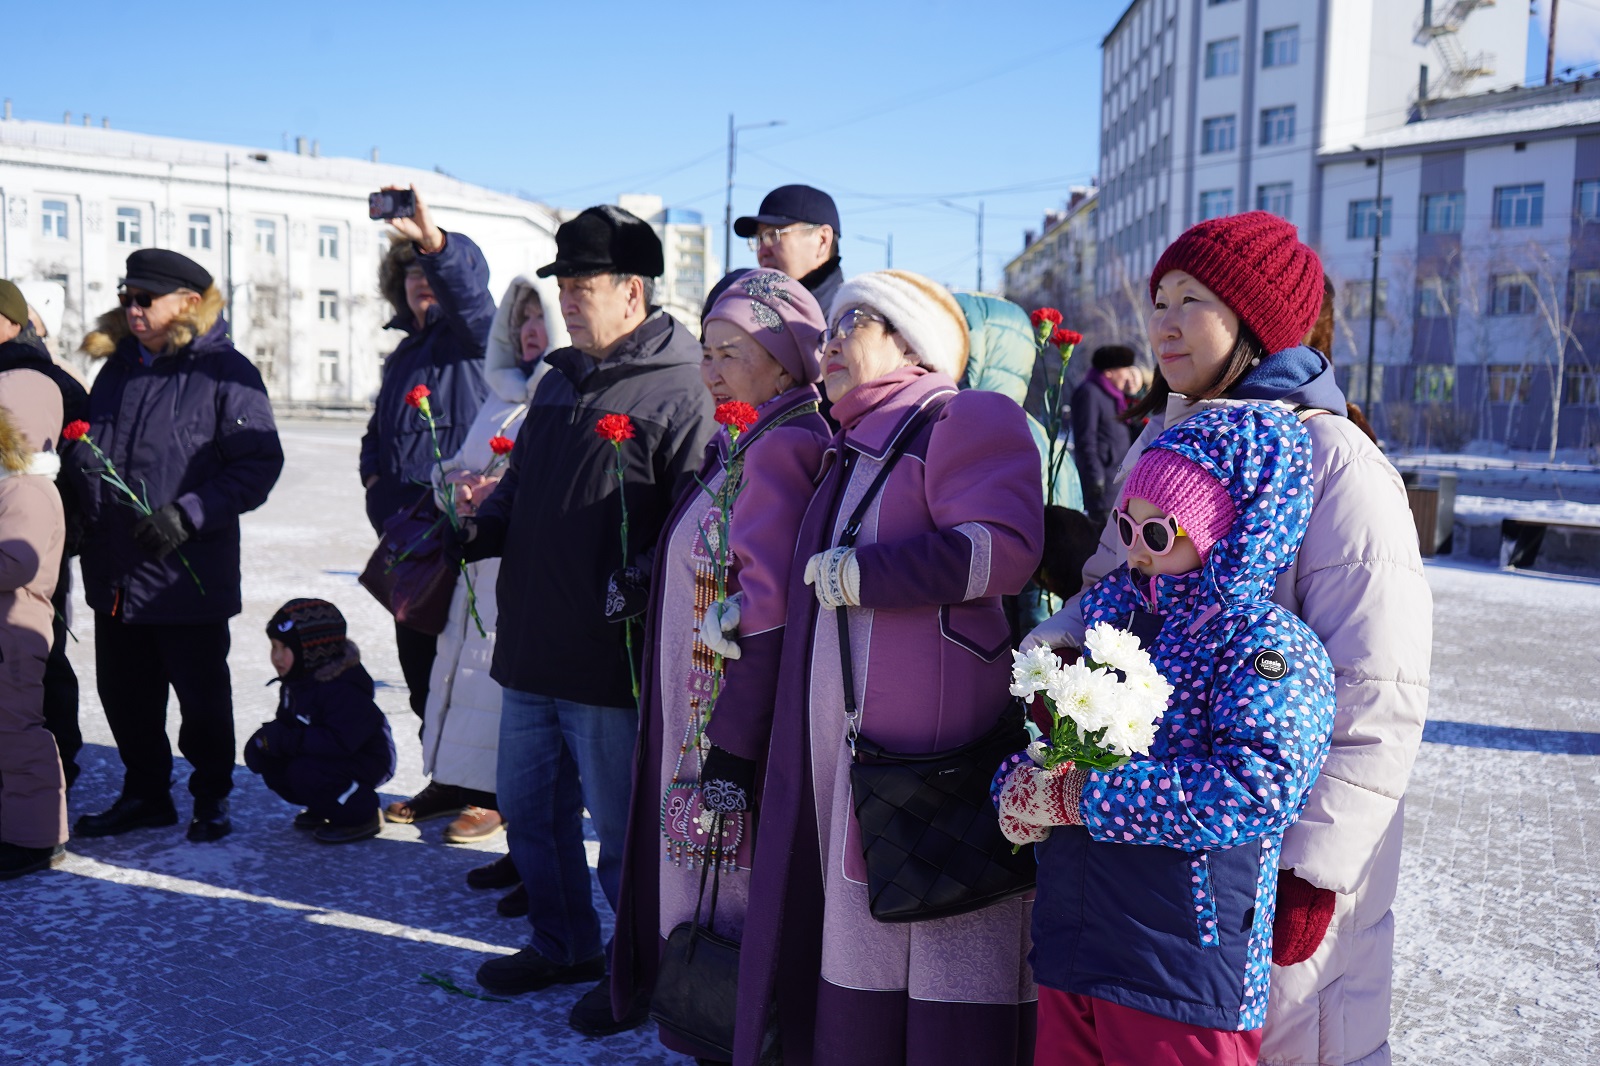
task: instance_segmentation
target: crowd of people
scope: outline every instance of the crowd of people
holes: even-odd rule
[[[1074,466],[1052,465],[1062,412],[1041,409],[1042,337],[1025,308],[897,269],[844,277],[835,202],[820,189],[784,185],[734,224],[760,264],[717,282],[696,332],[654,304],[663,248],[651,225],[613,205],[592,206],[558,228],[555,260],[492,297],[484,255],[467,235],[440,229],[423,199],[393,229],[378,282],[404,338],[389,356],[359,456],[368,517],[381,542],[409,523],[427,528],[446,573],[434,625],[394,603],[396,649],[421,737],[427,788],[383,807],[377,790],[395,773],[394,739],[338,607],[320,599],[291,599],[264,624],[280,685],[277,714],[243,744],[244,764],[294,806],[293,826],[323,845],[353,844],[394,823],[449,817],[447,841],[506,835],[508,854],[465,875],[531,928],[524,949],[483,962],[476,981],[495,996],[586,984],[569,1023],[595,1037],[657,1021],[662,1044],[705,1063],[1386,1063],[1393,916],[1405,787],[1426,712],[1432,605],[1400,479],[1333,381],[1322,264],[1286,221],[1259,211],[1200,223],[1174,241],[1149,278],[1151,376],[1130,345],[1101,346],[1070,402]],[[228,835],[236,746],[227,652],[240,601],[240,516],[264,503],[284,463],[262,378],[231,344],[220,291],[204,268],[174,251],[144,248],[130,255],[118,303],[84,345],[106,361],[89,392],[51,362],[10,282],[0,295],[0,879],[60,863],[77,746],[76,684],[62,644],[68,555],[78,554],[94,623],[98,692],[125,771],[116,803],[72,825],[83,838],[177,824],[165,708],[176,692],[193,805],[186,836],[200,845]],[[1013,653],[1043,646],[1073,657],[1100,623],[1132,635],[1175,691],[1149,748],[1106,770],[1014,752],[992,772],[992,832],[1037,857],[1025,886],[917,921],[880,914],[855,776],[865,749],[921,755],[964,749],[1014,719]],[[593,901],[592,875],[615,915],[611,938]],[[585,845],[585,812],[600,846],[593,875]]]

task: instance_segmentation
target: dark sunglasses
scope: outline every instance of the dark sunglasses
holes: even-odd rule
[[[1177,538],[1187,535],[1170,515],[1149,519],[1141,523],[1136,522],[1126,511],[1116,508],[1113,512],[1120,541],[1125,549],[1131,549],[1136,540],[1142,540],[1152,555],[1161,556],[1171,552]]]
[[[159,296],[146,292],[131,293],[127,292],[122,292],[117,295],[120,306],[125,309],[135,304],[142,308],[148,309]]]

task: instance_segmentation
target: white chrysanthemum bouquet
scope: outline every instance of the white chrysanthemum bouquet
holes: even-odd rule
[[[1087,632],[1081,661],[1066,666],[1047,646],[1015,653],[1010,694],[1026,701],[1041,693],[1053,724],[1049,734],[1040,736],[1029,748],[1029,756],[1047,770],[1068,762],[1095,769],[1111,769],[1136,754],[1147,755],[1173,690],[1133,634],[1100,622]]]

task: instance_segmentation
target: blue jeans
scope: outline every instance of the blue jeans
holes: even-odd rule
[[[531,946],[559,965],[575,965],[602,952],[600,922],[594,907],[582,827],[583,809],[588,808],[600,845],[597,878],[614,911],[617,905],[630,795],[637,720],[636,710],[575,703],[506,688],[503,693],[497,767],[497,796],[511,855],[528,893]]]

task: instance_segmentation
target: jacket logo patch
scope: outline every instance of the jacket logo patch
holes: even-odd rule
[[[1287,664],[1283,654],[1273,650],[1268,650],[1259,653],[1255,658],[1252,665],[1258,675],[1265,679],[1273,681],[1282,679],[1287,674]]]

